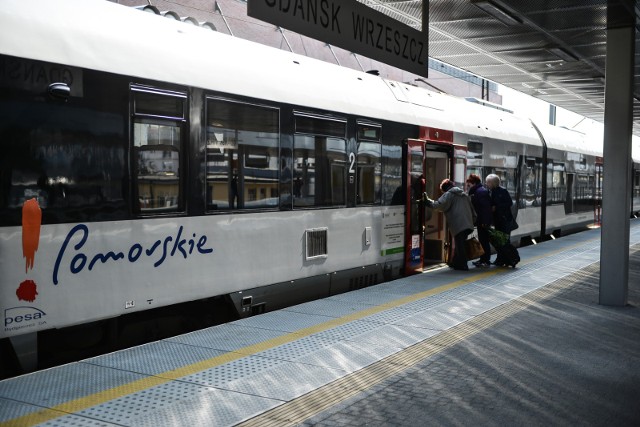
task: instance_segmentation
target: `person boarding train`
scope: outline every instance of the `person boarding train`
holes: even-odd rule
[[[445,179],[440,183],[440,188],[443,193],[441,197],[437,200],[431,200],[425,192],[423,195],[425,206],[444,212],[449,229],[454,236],[454,250],[453,259],[449,266],[457,270],[468,270],[467,257],[465,246],[465,242],[469,234],[473,232],[474,224],[476,220],[476,213],[471,203],[469,196],[449,179]]]

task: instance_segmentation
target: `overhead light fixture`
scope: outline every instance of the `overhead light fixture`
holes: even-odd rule
[[[494,0],[472,0],[471,3],[484,11],[506,25],[510,26],[522,24],[522,19],[517,16],[513,13],[508,10]]]
[[[567,62],[575,62],[579,60],[577,57],[565,49],[561,47],[555,46],[551,46],[546,48],[547,51],[553,54],[559,58]]]

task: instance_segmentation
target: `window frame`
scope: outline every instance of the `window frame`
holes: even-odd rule
[[[140,217],[148,217],[186,215],[187,204],[188,158],[188,123],[187,119],[189,106],[189,96],[187,90],[179,91],[132,83],[129,88],[130,104],[131,109],[129,126],[130,138],[129,148],[130,152],[131,206],[133,214]],[[178,162],[178,201],[175,207],[163,208],[157,208],[157,210],[144,209],[140,206],[139,175],[140,177],[138,149],[142,146],[136,146],[135,133],[135,127],[136,123],[141,123],[174,126],[180,129],[180,133],[178,151],[179,155]],[[175,115],[157,114],[137,111],[137,93],[144,93],[175,98],[182,100],[182,115]]]
[[[204,137],[204,201],[206,215],[218,215],[236,213],[249,213],[263,211],[272,211],[280,209],[279,192],[280,194],[281,166],[280,162],[282,142],[282,107],[279,105],[272,105],[264,103],[216,95],[211,93],[204,95],[203,115],[205,119],[203,127]],[[266,148],[267,150],[274,149],[277,157],[277,165],[275,170],[276,176],[270,191],[266,192],[268,198],[274,198],[277,200],[272,205],[256,207],[240,207],[216,209],[210,208],[208,200],[210,196],[208,186],[210,182],[208,178],[207,165],[209,160],[208,143],[208,133],[209,101],[229,103],[246,107],[251,107],[267,109],[276,112],[276,146]],[[247,166],[246,163],[248,156],[252,153],[239,149],[239,144],[238,147],[232,150],[236,153],[240,169],[244,170]],[[252,201],[249,196],[250,190],[241,186],[247,194],[246,201]],[[228,157],[230,153],[225,150],[224,155],[225,161],[229,162]],[[260,188],[254,188],[256,196],[262,193]],[[227,183],[230,183],[231,172],[227,171]],[[251,169],[261,169],[254,167],[248,167]],[[232,169],[231,165],[226,165]]]
[[[292,115],[293,123],[292,169],[291,186],[292,184],[292,207],[294,210],[323,209],[328,209],[343,208],[347,206],[348,186],[347,174],[348,168],[348,155],[347,151],[348,145],[348,119],[345,117],[339,117],[294,110]],[[296,163],[296,150],[301,148],[296,147],[296,140],[297,136],[315,138],[325,138],[327,142],[331,139],[336,140],[341,140],[344,145],[343,157],[344,165],[342,176],[342,201],[338,204],[320,204],[307,205],[301,204],[296,204],[294,184],[296,177],[297,170]],[[302,131],[298,131],[297,117],[308,119],[320,120],[339,124],[343,126],[343,132],[341,135],[328,133],[310,133]],[[334,173],[333,168],[329,168],[327,175],[332,188]],[[314,189],[317,182],[314,178]],[[314,199],[317,193],[314,190]],[[317,158],[314,164],[317,165]],[[316,170],[316,166],[314,166],[314,171]]]

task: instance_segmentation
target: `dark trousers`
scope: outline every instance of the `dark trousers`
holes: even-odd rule
[[[491,249],[488,230],[486,227],[480,226],[477,228],[478,234],[478,239],[481,245],[484,250],[484,254],[480,257],[479,261],[485,263],[490,263]]]
[[[468,236],[473,230],[465,230],[460,232],[454,236],[454,245],[455,243],[452,265],[453,269],[468,269],[466,249],[465,248],[465,242]]]

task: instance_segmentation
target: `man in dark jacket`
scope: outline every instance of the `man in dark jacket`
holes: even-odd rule
[[[490,192],[490,196],[493,215],[493,222],[495,229],[510,235],[510,230],[508,230],[506,226],[513,218],[511,208],[513,202],[509,193],[506,189],[500,186],[500,179],[496,174],[491,174],[486,177],[486,185]],[[499,265],[503,265],[506,263],[498,256],[492,264]]]
[[[478,239],[484,249],[484,253],[479,260],[472,263],[477,267],[490,267],[491,246],[490,246],[488,229],[492,223],[492,210],[489,190],[482,185],[480,177],[475,174],[470,174],[466,181],[471,186],[468,191],[473,206],[477,214],[476,225],[478,233]]]

